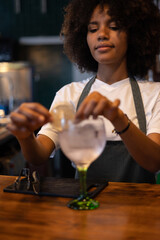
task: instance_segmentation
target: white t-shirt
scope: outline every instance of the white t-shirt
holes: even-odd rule
[[[97,91],[106,97],[110,100],[113,101],[118,98],[121,101],[120,106],[121,110],[128,115],[129,119],[138,127],[139,127],[134,103],[133,96],[130,83],[128,78],[125,79],[110,85],[97,79],[96,79],[91,88],[90,92]],[[142,80],[144,81],[138,81],[138,85],[139,85],[144,106],[146,118],[147,135],[151,133],[160,133],[160,83],[156,82],[151,82]],[[56,94],[51,106],[50,111],[60,102],[68,102],[74,105],[75,109],[76,108],[79,98],[85,86],[90,79],[91,78],[78,82],[73,82],[61,88]],[[48,136],[55,144],[58,148],[58,136],[57,132],[50,123],[48,123],[42,127],[38,134],[42,134]],[[106,140],[116,141],[121,140],[120,136],[112,132],[113,128],[114,128],[110,121],[104,118],[106,133]]]

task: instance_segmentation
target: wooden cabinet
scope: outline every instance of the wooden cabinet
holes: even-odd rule
[[[63,9],[67,4],[70,0],[1,0],[0,7],[0,35],[4,37],[12,38],[16,39],[23,36],[48,36],[59,35],[59,34],[63,20]],[[43,10],[42,3],[46,3],[46,11]],[[19,9],[16,8],[16,2],[19,3]]]

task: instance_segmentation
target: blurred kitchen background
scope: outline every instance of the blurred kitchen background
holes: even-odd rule
[[[7,114],[14,109],[21,103],[25,101],[35,101],[40,103],[49,108],[57,90],[58,90],[64,85],[73,81],[78,81],[91,75],[88,73],[81,74],[75,66],[71,64],[63,52],[63,43],[59,36],[60,31],[63,20],[64,7],[68,4],[69,0],[0,0],[0,108]],[[21,153],[19,145],[16,139],[6,131],[5,127],[0,127],[0,174],[18,175],[21,168],[28,165],[27,164]],[[39,169],[42,175],[51,175],[64,176],[63,169],[66,168],[66,163],[54,162],[51,159],[46,165]],[[147,77],[151,81],[159,81],[160,77],[160,55],[158,55],[156,65],[149,72]],[[155,0],[154,3],[160,7],[160,0]]]
[[[56,93],[62,86],[73,81],[73,79],[77,81],[87,77],[90,74],[81,74],[76,67],[72,65],[63,52],[63,43],[59,36],[63,20],[64,8],[70,0],[0,0],[0,85],[0,110],[3,109],[6,115],[7,114],[18,106],[23,102],[30,101],[35,101],[40,103],[49,108]],[[21,153],[19,145],[16,139],[6,131],[5,127],[0,127],[0,174],[18,175],[21,168],[27,165],[26,162]],[[59,162],[53,163],[52,158],[49,163],[39,169],[40,173],[46,175],[52,175],[52,168],[56,175],[63,175],[63,169],[66,165]]]

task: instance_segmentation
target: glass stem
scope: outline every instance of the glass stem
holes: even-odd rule
[[[87,190],[86,183],[87,169],[83,170],[78,170],[80,181],[80,194],[84,199],[87,195]]]

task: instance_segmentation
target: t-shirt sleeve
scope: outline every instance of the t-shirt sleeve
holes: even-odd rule
[[[160,91],[157,97],[154,105],[152,109],[152,112],[150,120],[147,127],[147,135],[151,133],[159,133],[160,135]]]

